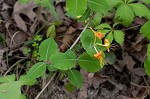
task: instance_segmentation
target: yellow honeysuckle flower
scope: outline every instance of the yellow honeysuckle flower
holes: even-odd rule
[[[110,48],[109,50],[110,46],[110,43],[108,39],[105,39],[104,42],[104,44],[95,43],[98,45],[106,47],[107,51],[110,52]]]
[[[102,51],[99,52],[95,54],[94,55],[95,58],[99,59],[99,60],[102,65],[103,62]]]
[[[94,34],[94,36],[100,39],[102,39],[103,35],[101,32],[95,31],[90,27],[91,30]]]
[[[105,38],[104,43],[102,46],[106,47],[107,51],[110,52],[109,47],[110,47],[110,43],[108,39],[106,39]]]

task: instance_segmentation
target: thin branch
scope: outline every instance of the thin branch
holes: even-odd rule
[[[82,34],[88,27],[90,23],[93,18],[93,16],[92,16],[82,31],[78,37],[75,41],[70,48],[71,49],[77,44],[80,39]]]
[[[57,73],[56,71],[48,82],[40,92],[36,97],[35,99],[38,99],[39,97],[44,91],[52,81],[56,75]]]
[[[130,30],[141,26],[143,25],[136,25],[131,27],[130,27],[126,29],[123,29],[123,31],[125,31]]]
[[[130,82],[130,84],[135,86],[143,88],[147,88],[150,89],[150,87],[146,86],[139,85],[132,82]]]
[[[12,68],[13,68],[18,64],[27,58],[24,58],[19,60],[11,66],[5,73],[4,76],[6,76],[8,72],[10,72]]]

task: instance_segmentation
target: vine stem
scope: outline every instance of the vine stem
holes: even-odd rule
[[[70,48],[70,50],[77,44],[80,39],[82,34],[88,27],[94,15],[94,13],[86,25],[83,29],[81,33],[75,41]],[[36,97],[35,99],[38,99],[40,96],[48,86],[52,81],[56,75],[57,73],[56,71],[51,78],[41,91],[39,93]]]
[[[52,81],[56,75],[57,73],[56,71],[48,82],[40,92],[36,97],[35,99],[38,99],[39,97],[44,91]]]
[[[11,66],[5,73],[4,76],[6,76],[8,72],[10,72],[12,68],[13,68],[18,64],[27,58],[24,58],[19,60]]]
[[[92,16],[82,31],[78,37],[75,41],[70,48],[70,50],[77,44],[80,39],[82,34],[88,27],[93,17],[94,16]]]

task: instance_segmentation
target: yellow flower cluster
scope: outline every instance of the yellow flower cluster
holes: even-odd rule
[[[104,36],[101,32],[95,31],[90,27],[91,30],[94,34],[95,38],[94,39],[94,44],[96,40],[96,38],[97,38],[101,40],[103,37]],[[94,54],[94,57],[98,59],[99,59],[100,63],[103,64],[103,60],[102,51],[99,52],[95,51],[98,53]],[[110,43],[108,39],[104,39],[104,44],[98,44],[98,45],[106,47],[107,51],[110,52],[109,47],[110,49]]]

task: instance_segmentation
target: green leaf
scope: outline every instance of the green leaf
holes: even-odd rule
[[[15,74],[11,74],[13,75],[9,75],[0,77],[0,82],[2,83],[6,83],[15,81]]]
[[[58,46],[54,40],[53,38],[49,38],[45,40],[40,44],[39,49],[39,51],[40,59],[46,61],[50,60],[51,55],[55,53],[58,53]]]
[[[76,87],[72,84],[70,82],[66,84],[65,87],[66,88],[68,92],[72,93],[75,89]]]
[[[21,94],[19,99],[27,99],[25,95]]]
[[[103,34],[105,35],[111,31],[112,30],[108,30],[104,29],[105,30],[97,30],[99,31]]]
[[[76,55],[73,51],[69,50],[67,52],[63,53],[57,53],[52,55],[51,58],[51,62],[52,66],[58,69],[63,70],[68,70],[74,67],[76,63]]]
[[[117,9],[115,16],[115,20],[119,20],[117,21],[121,20],[123,23],[122,24],[127,27],[128,26],[130,25],[134,18],[134,12],[133,12],[131,7],[130,6],[126,4],[121,4],[123,5],[120,5]]]
[[[90,30],[88,29],[84,31],[81,36],[81,41],[84,48],[91,57],[93,57],[93,56],[96,52],[94,49],[94,33]]]
[[[102,13],[107,12],[110,8],[108,3],[107,0],[88,0],[89,7],[94,11],[101,12]]]
[[[0,98],[3,99],[20,99],[21,92],[20,87],[21,89],[21,85],[20,82],[17,81],[13,82],[0,84]]]
[[[141,27],[140,32],[141,33],[147,38],[150,39],[150,21],[148,21]]]
[[[96,13],[93,19],[90,24],[90,26],[95,26],[99,25],[102,19],[102,14],[100,13]]]
[[[116,61],[116,57],[114,53],[110,52],[106,52],[105,55],[105,62],[111,65],[113,65]]]
[[[85,11],[87,7],[87,0],[66,0],[66,9],[68,12],[69,13],[72,15],[77,16],[75,17],[82,15]]]
[[[108,3],[111,8],[115,7],[117,4],[122,3],[124,2],[121,0],[107,0]]]
[[[115,30],[114,33],[114,37],[115,41],[121,45],[123,45],[124,39],[124,33],[120,30]]]
[[[22,75],[22,77],[21,75],[19,80],[21,83],[21,85],[26,85],[30,86],[36,84],[37,80],[34,78],[29,78],[25,75]]]
[[[100,70],[101,68],[99,60],[95,58],[92,58],[89,54],[85,52],[86,53],[81,54],[79,58],[78,57],[78,62],[81,68],[83,68],[85,71],[90,72],[96,72]]]
[[[144,66],[146,74],[150,77],[150,62],[147,58],[144,62]]]
[[[81,88],[83,83],[83,79],[81,73],[79,71],[75,70],[69,70],[68,74],[68,78],[70,82],[74,85],[79,88]]]
[[[150,62],[150,42],[148,45],[147,54],[148,59]]]
[[[143,0],[144,3],[149,4],[150,4],[150,0]]]
[[[100,25],[101,29],[107,29],[111,30],[112,29],[110,25],[106,23],[104,23]]]
[[[39,77],[43,75],[46,69],[46,63],[42,62],[38,62],[40,63],[37,63],[30,68],[26,75],[26,77],[30,79],[30,78],[34,79]]]
[[[112,32],[111,32],[107,34],[105,38],[106,39],[108,39],[111,44],[113,40],[113,36]]]
[[[149,19],[150,15],[149,12],[150,12],[148,8],[144,5],[139,3],[135,3],[134,5],[133,3],[128,5],[132,6],[131,7],[136,16],[140,17],[140,18],[144,17],[148,17]]]
[[[128,4],[131,3],[135,1],[138,1],[136,0],[127,0],[127,5]],[[126,0],[125,0],[125,1],[126,1]]]
[[[58,69],[54,67],[52,66],[54,65],[49,64],[51,65],[47,65],[47,69],[50,71],[57,71]]]
[[[88,19],[90,15],[91,11],[91,9],[89,8],[87,8],[82,17],[82,21],[84,21]]]
[[[47,38],[52,37],[54,38],[56,35],[56,29],[54,24],[50,26],[47,31],[46,36]]]

